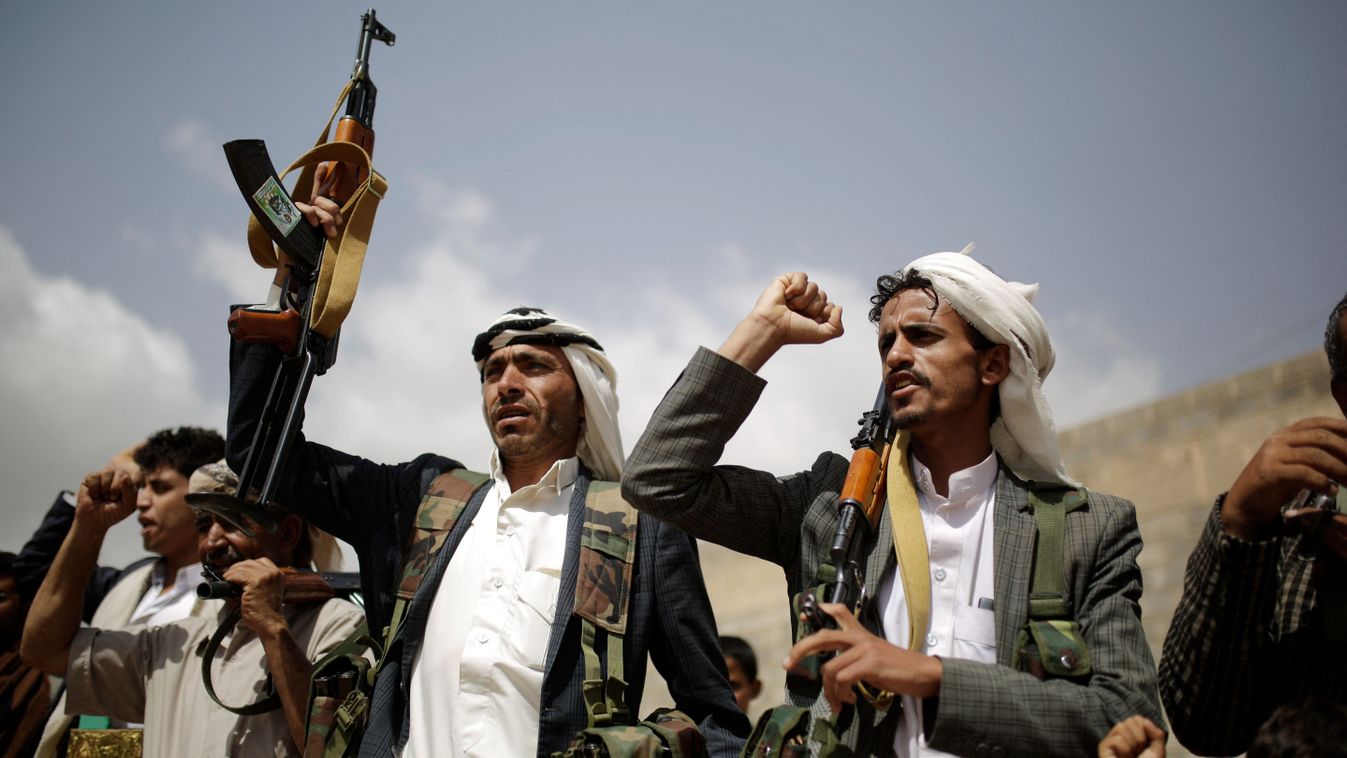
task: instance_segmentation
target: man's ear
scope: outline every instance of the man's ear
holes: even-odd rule
[[[279,521],[275,535],[277,548],[284,553],[284,557],[288,558],[288,562],[294,563],[295,553],[302,539],[305,528],[305,523],[298,515],[288,514]]]
[[[997,344],[981,352],[979,359],[980,363],[980,382],[986,386],[995,386],[1000,384],[1010,373],[1009,345]]]

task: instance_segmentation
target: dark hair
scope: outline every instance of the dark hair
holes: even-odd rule
[[[6,551],[0,551],[0,575],[7,575],[14,576],[14,564],[17,557],[14,553]]]
[[[165,429],[151,435],[141,447],[135,451],[134,460],[146,474],[165,466],[171,467],[185,477],[189,477],[200,466],[217,461],[224,456],[224,439],[214,430],[197,427],[183,426],[175,429]]]
[[[1341,332],[1342,321],[1347,315],[1347,293],[1336,305],[1329,318],[1324,337],[1324,348],[1329,363],[1332,382],[1347,382],[1347,357],[1344,353],[1344,347]]]
[[[1248,758],[1318,758],[1328,756],[1347,756],[1347,705],[1325,697],[1311,697],[1279,707],[1256,733],[1247,753]]]
[[[909,269],[891,274],[881,275],[876,282],[876,292],[870,299],[872,306],[868,314],[869,321],[877,325],[881,319],[884,306],[901,292],[918,288],[932,299],[930,310],[933,315],[939,306],[940,298],[931,281],[916,270]],[[972,326],[960,313],[960,319],[964,324],[971,343],[976,350],[982,351],[993,347],[996,343]]]
[[[720,644],[724,657],[734,659],[750,682],[757,679],[758,675],[756,656],[750,644],[745,640],[737,636],[724,635],[720,636]]]

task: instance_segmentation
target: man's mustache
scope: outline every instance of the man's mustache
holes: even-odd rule
[[[891,392],[898,388],[898,384],[903,381],[927,388],[931,387],[930,377],[914,367],[902,367],[893,371],[885,377],[885,390]]]

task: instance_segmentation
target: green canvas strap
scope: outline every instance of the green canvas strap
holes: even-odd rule
[[[1064,559],[1065,515],[1087,503],[1084,490],[1060,488],[1029,489],[1028,495],[1037,526],[1038,536],[1034,559],[1032,586],[1030,596],[1029,618],[1034,621],[1071,619],[1065,584]]]
[[[630,714],[625,702],[626,687],[623,653],[623,641],[627,625],[632,576],[637,544],[638,513],[621,498],[618,482],[591,481],[585,496],[585,514],[582,528],[574,611],[581,621],[581,646],[585,661],[585,678],[582,686],[590,728],[630,723]],[[607,673],[605,677],[597,645],[599,634],[604,635],[607,651]]]
[[[389,625],[383,630],[384,650],[388,649],[400,631],[411,602],[439,550],[444,546],[449,534],[472,499],[490,480],[490,475],[461,469],[451,469],[438,476],[424,494],[414,519],[410,543],[404,558],[401,578],[395,593],[395,600]],[[370,677],[377,675],[377,667],[371,671]]]
[[[586,706],[588,729],[630,723],[630,713],[625,703],[626,682],[624,678],[623,651],[623,637],[601,629],[587,618],[581,618],[581,648],[584,656],[585,670],[582,691]],[[600,634],[606,638],[608,671],[605,678],[603,664],[597,651],[597,639]]]

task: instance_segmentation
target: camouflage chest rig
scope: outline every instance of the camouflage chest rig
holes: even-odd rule
[[[365,724],[371,691],[386,652],[401,632],[411,604],[431,566],[474,497],[492,480],[488,474],[453,468],[437,477],[427,490],[418,507],[404,557],[389,626],[384,628],[382,645],[361,630],[315,666],[304,756],[342,756],[354,754]],[[626,632],[637,541],[638,513],[622,499],[616,482],[591,481],[585,496],[573,614],[581,618],[581,642],[585,663],[584,696],[590,728],[632,723],[625,702],[626,685],[622,649]],[[328,695],[318,693],[318,684],[324,675],[347,678],[356,685]],[[355,659],[366,649],[375,651],[378,661],[372,666]],[[602,637],[607,649],[607,673],[596,647]],[[342,665],[332,674],[324,670],[330,659],[342,659]],[[351,677],[346,668],[358,668]]]

